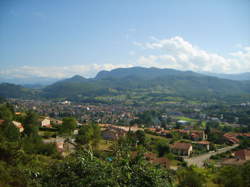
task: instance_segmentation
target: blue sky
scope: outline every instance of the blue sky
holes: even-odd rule
[[[183,0],[67,0],[0,0],[0,77],[12,76],[21,78],[40,77],[62,78],[78,74],[88,77],[94,76],[99,71],[103,69],[108,70],[119,67],[142,66],[148,67],[173,68],[183,70],[205,71],[229,73],[236,73],[250,71],[250,0],[191,0],[187,1]]]

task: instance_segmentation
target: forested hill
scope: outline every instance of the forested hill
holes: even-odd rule
[[[1,83],[0,86],[0,97],[7,98],[24,98],[22,99],[31,98],[37,98],[38,94],[39,91],[27,88],[21,87],[23,86],[7,83]]]
[[[139,67],[135,67],[131,68],[121,68],[110,71],[100,71],[95,78],[89,80],[78,75],[71,78],[59,81],[40,90],[40,92],[34,93],[32,89],[27,89],[23,90],[19,85],[17,94],[12,88],[14,85],[6,87],[6,84],[0,84],[0,96],[9,97],[22,97],[26,95],[30,97],[36,94],[40,97],[53,99],[57,98],[76,100],[96,99],[98,97],[117,96],[137,96],[137,98],[144,95],[145,96],[149,95],[155,97],[159,97],[174,96],[190,98],[205,98],[214,97],[235,96],[243,96],[249,99],[250,91],[250,81],[237,81],[218,78],[197,73],[190,71],[181,71],[169,69],[145,68]]]
[[[131,68],[120,68],[109,71],[103,71],[99,72],[95,78],[96,79],[98,80],[103,79],[110,79],[108,78],[119,79],[124,78],[135,77],[146,80],[155,79],[155,78],[164,77],[169,76],[167,77],[176,76],[191,76],[200,77],[205,75],[200,74],[190,71],[181,71],[173,69],[169,69],[149,68],[137,67],[133,67]]]

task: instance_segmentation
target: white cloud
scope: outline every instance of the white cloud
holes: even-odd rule
[[[155,55],[141,56],[138,60],[138,64],[142,66],[152,67],[151,66],[163,68],[172,68],[184,70],[203,71],[215,72],[220,73],[236,73],[250,71],[250,47],[245,47],[240,51],[234,53],[228,54],[231,56],[227,58],[222,56],[215,53],[210,53],[197,47],[180,37],[177,36],[172,38],[160,40],[155,38],[153,42],[144,43],[134,42],[134,45],[138,46],[144,49],[160,52],[163,53],[159,55]]]
[[[151,42],[144,43],[134,42],[135,45],[147,51],[149,55],[143,55],[139,57],[137,61],[131,64],[97,64],[81,65],[59,66],[42,67],[30,66],[26,66],[3,69],[0,69],[0,77],[17,78],[30,78],[34,77],[49,78],[54,78],[59,79],[69,77],[78,74],[87,77],[92,77],[96,75],[96,73],[102,70],[111,70],[116,68],[138,66],[150,67],[169,68],[183,70],[204,71],[222,73],[237,73],[250,71],[250,47],[245,47],[241,46],[237,51],[229,54],[229,57],[224,57],[215,53],[210,53],[197,47],[186,41],[182,38],[177,36],[175,37],[161,40],[151,36]],[[132,49],[128,54],[130,56],[135,56],[139,54]]]
[[[13,68],[9,68],[4,70],[0,70],[0,77],[22,78],[30,78],[34,77],[49,78],[63,78],[70,77],[77,74],[86,77],[91,77],[95,76],[96,73],[102,70],[111,70],[117,68],[121,68],[129,67],[133,66],[129,64],[123,65],[125,64],[116,64],[118,65],[110,64],[101,64],[103,65],[95,64],[92,64],[88,65],[80,65],[64,66],[56,67],[58,66],[45,67],[25,66]]]

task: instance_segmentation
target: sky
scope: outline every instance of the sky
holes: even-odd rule
[[[0,77],[21,79],[44,78],[66,78],[77,74],[87,77],[94,77],[100,70],[110,70],[116,68],[138,66],[148,67],[171,68],[181,70],[190,70],[198,72],[235,73],[250,72],[250,0],[134,0],[13,0],[0,0]]]

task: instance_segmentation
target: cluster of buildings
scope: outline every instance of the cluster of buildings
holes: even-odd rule
[[[15,111],[21,111],[29,109],[36,111],[39,115],[44,116],[49,116],[53,118],[61,118],[65,117],[74,116],[78,121],[82,123],[90,121],[94,121],[98,123],[106,123],[119,124],[117,123],[124,124],[128,124],[131,120],[135,119],[136,109],[132,107],[128,106],[118,105],[96,104],[89,104],[87,103],[83,104],[79,104],[73,103],[69,101],[57,102],[48,101],[30,100],[25,100],[13,99],[9,101],[15,106]]]
[[[177,133],[181,134],[181,135],[186,137],[194,141],[205,140],[207,139],[207,136],[203,130],[193,130],[177,129],[165,130],[162,128],[148,128],[146,129],[158,135],[162,136],[171,137],[172,133],[176,132]]]
[[[106,140],[117,140],[121,137],[126,135],[128,131],[132,131],[134,132],[138,130],[142,130],[143,129],[136,127],[138,126],[130,126],[132,127],[124,126],[118,126],[110,124],[99,124],[100,128],[101,126],[102,133],[102,137]]]

